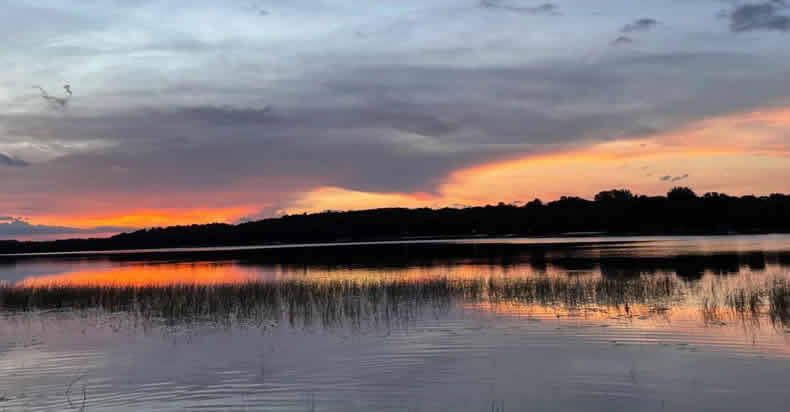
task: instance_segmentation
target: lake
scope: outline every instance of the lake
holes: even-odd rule
[[[787,410],[790,397],[785,386],[790,366],[790,235],[763,236],[518,238],[391,242],[83,253],[0,257],[0,411],[75,410],[456,411],[608,411]]]

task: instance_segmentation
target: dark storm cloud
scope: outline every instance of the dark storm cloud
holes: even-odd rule
[[[33,225],[22,219],[5,216],[0,218],[0,239],[36,235],[56,235],[71,234],[75,235],[98,234],[113,232],[119,232],[129,230],[128,228],[114,227],[100,227],[89,229],[83,229],[68,227],[40,225]]]
[[[24,167],[30,165],[23,160],[16,158],[4,153],[0,152],[0,166]]]
[[[778,1],[770,1],[762,3],[752,4],[745,4],[737,7],[730,15],[730,29],[734,32],[741,32],[761,30],[786,31],[790,31],[790,17],[781,12],[789,7],[783,1]]]
[[[557,5],[550,3],[545,3],[535,6],[516,6],[501,0],[479,0],[480,8],[499,9],[529,14],[556,14],[559,8]]]
[[[624,26],[621,30],[621,32],[626,33],[636,32],[643,31],[648,31],[654,28],[658,24],[657,20],[650,18],[642,18],[635,21]]]
[[[288,88],[290,95],[272,97],[273,107],[205,106],[118,110],[104,115],[72,110],[68,116],[42,115],[0,115],[6,136],[41,145],[66,145],[97,141],[105,142],[98,149],[69,154],[2,177],[5,193],[103,193],[114,190],[165,193],[173,190],[210,191],[258,177],[254,187],[261,193],[293,193],[327,185],[380,192],[431,191],[452,171],[481,163],[537,153],[569,149],[581,145],[655,133],[704,117],[772,103],[790,93],[785,67],[763,59],[737,54],[672,53],[614,57],[592,64],[552,64],[490,68],[460,68],[388,65],[357,67],[335,70]]]
[[[149,190],[167,191],[169,187],[218,187],[246,176],[266,176],[265,190],[281,183],[293,190],[308,190],[311,185],[338,185],[351,188],[374,190],[379,185],[390,190],[432,187],[437,177],[449,173],[452,169],[484,154],[480,153],[457,153],[453,150],[423,150],[391,136],[401,134],[422,136],[447,134],[453,128],[434,117],[420,113],[420,106],[407,111],[402,106],[376,108],[350,107],[345,109],[295,110],[290,114],[262,113],[256,110],[209,107],[187,108],[163,112],[131,112],[105,117],[60,119],[57,123],[33,117],[24,121],[40,135],[59,136],[69,140],[84,137],[108,137],[118,144],[111,150],[66,156],[39,166],[41,188],[19,186],[19,190],[74,190],[71,181],[78,181],[80,186],[96,191],[143,185]],[[116,174],[91,172],[109,168],[124,171]],[[44,175],[53,176],[44,181]]]

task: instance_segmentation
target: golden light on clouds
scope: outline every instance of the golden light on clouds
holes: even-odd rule
[[[87,228],[110,226],[135,228],[220,222],[235,223],[245,217],[258,215],[263,208],[278,205],[279,209],[269,210],[269,214],[293,214],[319,212],[327,210],[356,210],[391,207],[452,207],[492,204],[500,202],[527,201],[537,198],[548,201],[567,195],[590,198],[600,191],[615,188],[628,188],[639,194],[665,194],[672,186],[685,185],[700,193],[714,191],[732,194],[769,194],[775,192],[790,193],[790,107],[734,114],[704,119],[660,135],[626,138],[584,146],[562,152],[536,154],[481,164],[451,172],[432,192],[401,193],[356,191],[340,187],[324,186],[287,198],[280,194],[255,194],[255,198],[267,198],[267,204],[252,203],[234,207],[232,199],[218,207],[196,207],[180,204],[200,202],[195,196],[175,196],[167,200],[172,208],[126,208],[124,204],[94,209],[93,215],[61,214],[29,216],[28,221],[32,224]]]
[[[640,138],[625,139],[596,144],[568,152],[534,155],[504,161],[488,163],[452,172],[433,194],[388,193],[384,194],[347,191],[339,188],[323,188],[305,194],[291,211],[312,212],[329,209],[340,210],[395,206],[410,207],[490,204],[499,202],[528,201],[537,198],[553,200],[565,195],[591,197],[599,191],[614,188],[628,188],[641,194],[665,194],[672,186],[687,185],[699,192],[715,191],[733,194],[765,194],[790,191],[790,107],[706,119],[662,135]]]
[[[136,209],[93,215],[70,215],[38,216],[30,219],[30,223],[57,226],[65,226],[79,228],[90,228],[103,226],[124,227],[149,227],[213,223],[233,223],[246,216],[256,213],[258,209],[251,206],[238,206],[240,207],[208,208]]]
[[[431,205],[438,199],[431,194],[421,193],[408,194],[404,193],[376,193],[348,190],[335,187],[324,187],[305,193],[301,196],[286,209],[280,212],[291,214],[307,213],[331,210],[359,210],[392,207],[401,207],[416,208]]]

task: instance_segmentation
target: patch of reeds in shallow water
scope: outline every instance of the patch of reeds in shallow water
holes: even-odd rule
[[[407,322],[424,315],[425,311],[435,313],[449,310],[455,303],[510,303],[571,309],[584,307],[623,308],[627,311],[630,304],[662,308],[687,303],[688,291],[683,280],[667,275],[629,278],[597,278],[551,277],[454,279],[446,278],[419,280],[376,279],[368,280],[287,280],[272,282],[263,281],[232,284],[198,285],[188,284],[145,286],[88,286],[60,285],[36,286],[0,285],[0,311],[11,313],[42,311],[99,311],[105,313],[124,313],[143,320],[170,325],[209,322],[230,325],[260,325],[285,322],[293,326],[323,325],[328,326],[343,324],[358,325],[364,322],[382,323],[391,326],[393,322]],[[743,317],[757,317],[766,315],[774,322],[785,326],[790,325],[790,281],[776,278],[762,285],[729,290],[721,298],[706,296],[699,299],[703,315],[713,317],[724,308]]]

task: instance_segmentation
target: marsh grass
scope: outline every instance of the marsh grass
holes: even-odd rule
[[[365,280],[292,280],[206,285],[187,284],[140,286],[82,286],[66,285],[30,286],[0,285],[0,312],[69,311],[94,311],[129,314],[145,324],[177,325],[208,322],[224,325],[248,325],[263,326],[285,322],[294,327],[376,324],[389,326],[423,317],[426,311],[436,314],[448,310],[456,303],[502,303],[535,304],[547,307],[580,308],[593,306],[628,310],[636,304],[663,309],[683,302],[688,298],[684,281],[668,274],[630,278],[560,277],[539,276],[520,278],[499,277],[468,279],[440,278],[420,280],[379,279]],[[783,325],[790,325],[790,281],[776,278],[760,286],[720,291],[704,291],[700,302],[705,322],[717,322],[725,309],[745,318],[756,318],[763,315],[767,306],[770,320]]]
[[[772,321],[786,326],[790,325],[790,282],[786,279],[775,279],[767,290],[766,292],[769,305],[769,313]]]
[[[43,287],[0,287],[0,309],[9,312],[28,312],[45,310],[82,311],[98,310],[107,313],[129,313],[139,320],[170,325],[206,322],[228,325],[265,325],[271,322],[287,322],[292,326],[309,326],[318,322],[325,327],[348,322],[353,326],[364,320],[384,323],[407,321],[416,317],[426,308],[442,309],[447,307],[453,295],[446,282],[437,281],[421,282],[366,282],[344,281],[317,282],[303,281],[284,281],[280,282],[252,282],[235,284],[198,285],[186,284],[159,286],[75,286],[52,285]]]
[[[708,324],[724,323],[723,320],[733,316],[745,321],[757,323],[762,319],[767,317],[774,326],[787,328],[790,324],[790,281],[783,277],[775,277],[760,283],[752,284],[746,287],[737,287],[725,290],[719,290],[713,286],[701,297],[701,309],[704,321]]]
[[[422,280],[353,280],[319,281],[291,280],[276,282],[252,282],[236,284],[145,286],[79,286],[55,285],[30,287],[5,285],[0,287],[0,308],[5,311],[26,312],[45,310],[97,310],[110,313],[126,312],[145,320],[156,320],[166,323],[179,323],[205,321],[228,324],[241,323],[263,324],[269,321],[286,321],[293,326],[308,326],[317,322],[324,326],[348,322],[353,326],[364,320],[386,324],[414,319],[427,310],[438,312],[447,310],[453,302],[512,302],[573,307],[588,305],[627,305],[631,303],[651,303],[671,297],[674,291],[673,280],[666,278],[634,280],[535,278],[450,279],[446,278]]]

